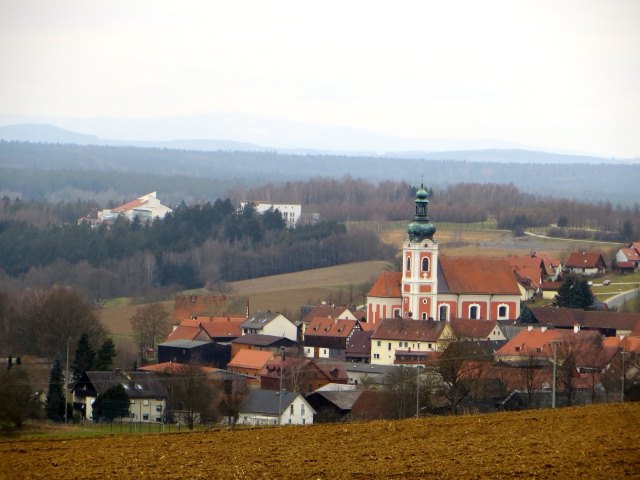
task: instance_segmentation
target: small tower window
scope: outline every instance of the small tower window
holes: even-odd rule
[[[409,272],[411,271],[411,257],[408,256],[406,259],[406,271]]]
[[[429,257],[423,257],[422,260],[422,271],[424,272],[428,272],[430,267]]]
[[[426,312],[423,312],[421,316],[422,320],[427,320],[427,316]]]

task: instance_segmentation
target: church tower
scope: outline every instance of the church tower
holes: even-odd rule
[[[402,312],[404,317],[410,316],[416,320],[437,319],[438,265],[438,242],[433,238],[436,228],[429,220],[427,213],[428,203],[428,193],[422,184],[416,193],[414,222],[410,223],[407,230],[408,236],[403,243],[402,272],[402,283],[401,287],[402,303]]]

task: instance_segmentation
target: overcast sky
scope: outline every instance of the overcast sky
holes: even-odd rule
[[[47,116],[150,118],[213,113],[243,114],[308,123],[354,127],[406,138],[496,139],[534,147],[620,157],[640,157],[640,0],[468,1],[269,1],[47,0],[0,0],[0,114]]]

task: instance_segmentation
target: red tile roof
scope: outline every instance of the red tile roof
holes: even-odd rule
[[[373,334],[371,339],[398,340],[430,341],[435,342],[439,340],[448,322],[443,322],[428,320],[419,320],[395,318],[391,319],[386,318],[381,320]]]
[[[227,365],[228,368],[237,368],[252,369],[258,371],[264,368],[266,364],[274,358],[274,354],[269,351],[246,349],[241,349]]]
[[[565,268],[596,268],[602,265],[607,265],[601,253],[587,252],[575,252],[571,253],[568,259],[565,264]]]
[[[319,336],[330,337],[346,338],[356,326],[359,323],[355,320],[335,319],[317,317],[313,318],[305,330],[305,337],[312,336],[321,337]]]
[[[492,331],[497,326],[497,322],[494,320],[483,320],[469,319],[455,318],[450,320],[450,324],[457,339],[470,338],[488,338]]]
[[[640,260],[640,254],[636,249],[632,248],[624,248],[619,250],[624,254],[627,259],[627,261],[636,261]]]
[[[449,292],[461,294],[467,293],[520,295],[520,293],[512,268],[504,258],[472,257],[440,257],[439,262],[442,273],[447,285]]]
[[[372,297],[393,298],[397,298],[401,297],[401,290],[402,272],[383,272],[368,293],[368,296]]]
[[[139,207],[147,203],[148,203],[148,199],[145,199],[139,198],[137,199],[132,201],[116,207],[112,209],[113,212],[120,213],[126,212],[138,207]]]
[[[229,338],[233,338],[241,336],[242,330],[240,326],[246,319],[245,317],[199,317],[200,324],[205,331],[213,338],[221,338],[225,337]]]
[[[179,325],[167,336],[167,341],[181,340],[195,340],[202,330],[199,326],[195,326]]]
[[[356,331],[352,336],[349,341],[346,348],[346,352],[347,356],[369,356],[371,352],[371,338],[374,332],[370,331]]]
[[[180,373],[180,370],[186,368],[191,368],[191,366],[183,364],[171,362],[158,363],[160,364],[146,365],[138,368],[138,370],[145,371],[150,371],[154,372],[171,374]],[[192,366],[195,368],[204,373],[209,373],[221,370],[216,368],[203,366]]]

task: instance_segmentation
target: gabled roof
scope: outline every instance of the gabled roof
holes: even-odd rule
[[[418,320],[397,318],[391,319],[387,318],[381,320],[372,336],[372,340],[399,340],[430,341],[435,342],[439,340],[448,322],[433,321],[431,320]]]
[[[242,330],[241,326],[246,319],[243,317],[228,317],[198,317],[197,320],[199,324],[207,333],[210,337],[216,339],[227,338],[231,339],[242,335]]]
[[[254,350],[246,349],[241,349],[226,366],[229,368],[246,368],[258,371],[265,367],[266,364],[273,359],[274,355],[271,351]]]
[[[451,293],[460,294],[496,294],[519,295],[520,293],[512,268],[504,258],[476,257],[446,257],[440,256],[439,263],[442,276],[446,283],[446,290]]]
[[[491,333],[497,325],[496,320],[482,320],[472,319],[454,318],[449,322],[457,339],[470,338],[488,338]]]
[[[325,305],[320,304],[314,307],[303,317],[301,321],[308,324],[315,318],[320,317],[336,319],[334,318],[349,319],[358,319],[351,310],[345,306]]]
[[[209,373],[214,372],[219,370],[219,369],[211,367],[191,365],[182,364],[174,362],[165,362],[157,364],[147,365],[138,368],[139,371],[162,373],[171,374],[180,373],[181,370],[185,368],[197,368],[200,372],[205,373]]]
[[[305,331],[305,337],[322,337],[347,338],[354,328],[358,326],[358,320],[335,319],[320,317],[316,317],[310,322]]]
[[[571,253],[568,259],[565,264],[565,268],[596,268],[602,265],[607,266],[603,256],[601,253],[593,252],[587,252],[583,251],[581,252],[575,252]]]
[[[149,398],[154,397],[159,398],[163,398],[167,396],[164,388],[155,373],[139,371],[129,373],[117,371],[90,371],[86,373],[86,378],[95,389],[95,391],[99,396],[109,389],[118,385],[122,385],[130,398]]]
[[[350,390],[352,391],[343,390],[337,391],[318,390],[307,396],[308,401],[313,402],[314,398],[321,397],[336,407],[340,410],[347,411],[351,410],[354,404],[362,393],[362,390]]]
[[[168,341],[158,345],[161,346],[175,348],[190,349],[199,347],[203,345],[210,345],[212,342],[202,341],[190,340],[180,339],[176,339],[178,340]]]
[[[242,328],[253,329],[262,329],[266,325],[282,314],[277,312],[266,311],[268,312],[257,312],[253,314],[250,318],[242,322],[241,325]]]
[[[257,389],[250,389],[247,395],[243,401],[239,409],[240,412],[246,412],[267,414],[274,415],[281,415],[297,397],[302,396],[298,393],[290,392],[283,390],[280,397],[277,391]]]
[[[628,247],[630,248],[634,248],[636,250],[640,252],[640,242],[631,242]]]
[[[598,329],[612,329],[626,331],[632,331],[633,329],[640,320],[640,313],[633,313],[609,311],[587,311],[579,309],[575,309],[552,307],[532,307],[530,310],[537,322],[541,324],[567,328],[577,325],[583,328]]]
[[[637,250],[633,248],[623,248],[619,250],[624,254],[625,258],[626,257],[627,261],[639,261],[640,259],[640,252]]]
[[[201,327],[193,326],[179,325],[167,336],[167,341],[182,340],[195,340],[202,331]]]
[[[379,277],[368,293],[368,297],[397,298],[401,297],[401,292],[402,272],[383,272]]]
[[[373,334],[373,331],[366,331],[363,330],[354,332],[349,341],[346,348],[346,355],[349,356],[359,355],[370,356],[371,350],[371,338]]]

